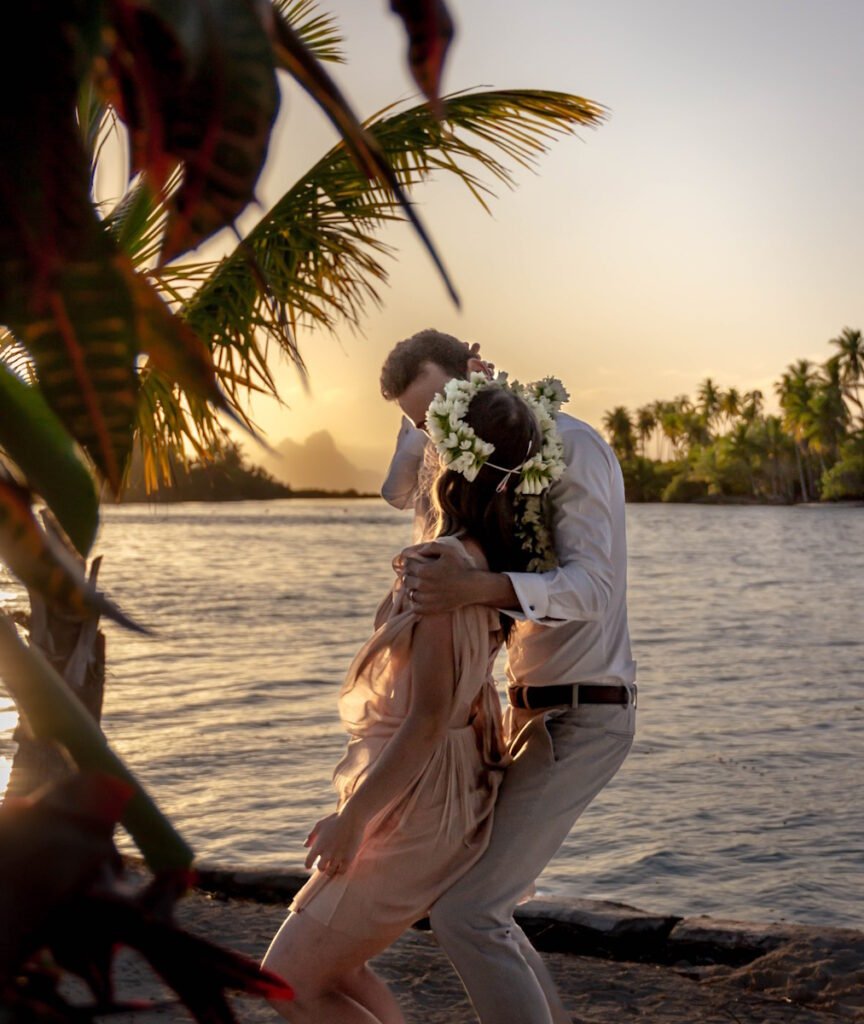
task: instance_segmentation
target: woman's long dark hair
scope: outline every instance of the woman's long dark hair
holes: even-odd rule
[[[530,557],[516,533],[515,510],[515,488],[519,481],[518,473],[511,476],[503,490],[497,490],[506,473],[485,464],[470,483],[461,473],[445,469],[441,471],[433,487],[433,504],[438,515],[437,536],[465,533],[479,544],[492,571],[525,571]],[[510,391],[499,387],[489,387],[478,392],[470,403],[465,420],[481,439],[495,445],[490,461],[499,467],[517,467],[541,449],[542,435],[535,415],[526,402]],[[502,627],[507,637],[513,620],[509,616],[502,616]]]

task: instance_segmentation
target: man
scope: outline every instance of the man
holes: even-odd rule
[[[569,1024],[570,1019],[541,960],[513,918],[514,909],[563,842],[577,818],[620,767],[632,745],[635,722],[635,664],[631,656],[626,607],[626,548],[623,479],[613,451],[590,426],[563,413],[555,421],[564,446],[566,471],[550,490],[558,567],[542,573],[495,573],[472,568],[449,547],[431,542],[407,549],[399,566],[416,612],[432,615],[476,602],[506,611],[517,620],[508,649],[507,673],[513,761],[506,772],[496,805],[492,839],[484,856],[433,908],[430,917],[434,933],[456,967],[482,1024]],[[491,371],[475,347],[431,329],[400,342],[388,356],[381,373],[382,394],[400,405],[405,417],[383,493],[388,502],[402,508],[415,504],[420,525],[427,521],[422,481],[426,448],[423,430],[428,403],[450,378]]]

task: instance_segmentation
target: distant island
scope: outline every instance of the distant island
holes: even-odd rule
[[[377,493],[363,492],[356,489],[332,490],[320,488],[294,488],[277,480],[262,467],[251,465],[237,444],[227,444],[206,461],[196,460],[185,466],[173,459],[171,467],[171,482],[148,492],[140,463],[133,463],[129,481],[121,499],[122,503],[139,503],[158,504],[184,502],[214,502],[303,498],[331,498],[348,499],[378,497]]]
[[[686,394],[667,401],[656,401],[631,412],[621,405],[604,414],[603,427],[622,467],[628,502],[783,503],[864,499],[864,408],[860,394],[864,378],[864,344],[861,331],[846,328],[829,343],[837,350],[820,366],[804,358],[789,366],[774,386],[782,414],[764,415],[762,391],[723,390],[709,377],[700,384],[695,403]]]
[[[347,492],[351,490],[367,494],[379,492],[383,477],[380,470],[359,468],[338,448],[331,434],[324,429],[309,435],[302,443],[286,438],[275,444],[271,451],[262,451],[258,460],[264,469],[277,480],[290,485],[293,489]]]

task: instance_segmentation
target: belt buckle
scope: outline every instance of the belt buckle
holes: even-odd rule
[[[628,699],[624,706],[632,705],[635,710],[638,705],[638,687],[636,683],[632,683],[629,687],[625,687],[628,693]]]
[[[508,695],[511,705],[518,709],[532,709],[527,696],[527,688],[519,685],[508,687]]]

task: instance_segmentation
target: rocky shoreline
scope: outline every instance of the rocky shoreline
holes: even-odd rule
[[[621,1024],[622,1019],[667,1024],[825,1024],[838,1021],[864,1022],[864,931],[776,923],[758,924],[712,918],[655,915],[621,904],[603,901],[534,899],[518,908],[518,920],[543,954],[577,1024]],[[196,890],[181,903],[179,918],[192,931],[259,959],[284,916],[284,907],[306,878],[300,873],[220,867],[200,864]],[[475,1018],[449,963],[422,922],[376,960],[376,967],[400,997],[408,1024],[472,1024]],[[122,956],[118,989],[128,997],[166,998],[166,993],[144,965],[129,954]],[[278,1021],[273,1011],[261,1001],[239,998],[234,1002],[238,1020],[248,1024]],[[189,1019],[175,1006],[119,1019],[125,1024],[146,1024]]]

